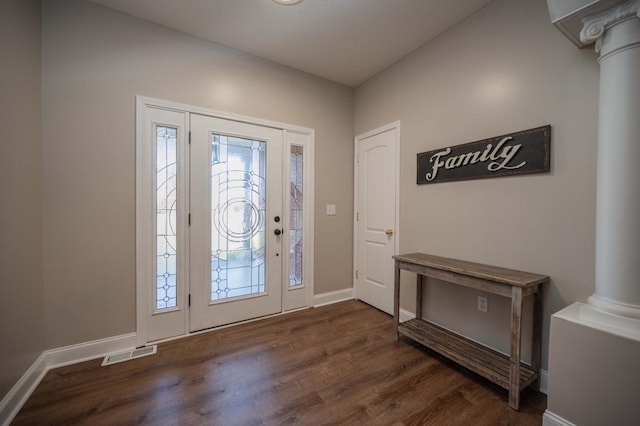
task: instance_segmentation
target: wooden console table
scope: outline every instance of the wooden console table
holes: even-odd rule
[[[542,286],[550,280],[548,276],[535,274],[453,259],[419,253],[395,255],[394,322],[397,341],[400,333],[443,355],[508,390],[510,407],[518,411],[521,390],[530,385],[539,387],[539,373],[541,353],[542,317]],[[447,282],[511,298],[510,353],[510,357],[422,319],[422,287],[424,277],[431,277]],[[400,276],[401,269],[417,273],[416,318],[402,323],[399,322]],[[521,338],[523,297],[534,295],[532,350],[530,367],[521,362]]]

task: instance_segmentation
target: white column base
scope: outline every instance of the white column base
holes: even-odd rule
[[[544,421],[549,425],[557,424],[630,426],[638,424],[638,408],[637,385],[640,381],[640,370],[637,363],[640,358],[640,320],[614,315],[600,310],[589,304],[575,303],[553,315],[551,319],[549,370],[548,406]]]
[[[601,311],[624,317],[631,319],[640,320],[640,306],[636,305],[622,303],[611,300],[597,294],[594,294],[588,298],[589,304]]]

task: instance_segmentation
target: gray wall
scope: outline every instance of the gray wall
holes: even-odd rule
[[[314,128],[316,132],[315,294],[348,288],[352,285],[353,89],[336,84],[211,43],[79,0],[52,0],[43,3],[43,97],[44,263],[46,346],[52,348],[135,331],[135,117],[134,102],[136,94]],[[333,218],[323,214],[326,203],[338,204],[339,214]]]
[[[359,134],[395,120],[401,120],[400,252],[418,251],[550,275],[552,280],[544,299],[543,369],[547,367],[549,315],[575,300],[584,300],[594,292],[596,147],[598,89],[598,65],[593,50],[579,50],[551,25],[545,0],[497,0],[355,90],[355,132]],[[522,130],[552,124],[552,161],[550,174],[544,174],[417,186],[416,181],[416,153]],[[432,282],[427,292],[424,310],[427,317],[503,351],[508,350],[508,321],[510,308],[507,299],[489,295],[489,314],[476,311],[477,293]],[[411,290],[414,280],[405,274],[403,306],[413,311]],[[524,325],[530,337],[530,322]]]
[[[0,286],[0,299],[2,303],[0,315],[0,400],[44,350],[43,320],[42,255],[42,195],[41,172],[41,82],[40,0],[8,0],[0,2],[0,127],[2,134],[0,150],[0,268],[3,277]]]

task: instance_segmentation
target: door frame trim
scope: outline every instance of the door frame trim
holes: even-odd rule
[[[136,304],[136,347],[147,345],[147,318],[151,315],[150,304],[144,302],[148,292],[144,285],[145,272],[141,270],[139,262],[148,250],[144,225],[148,218],[141,213],[151,208],[151,200],[145,200],[139,195],[148,193],[141,186],[148,183],[149,178],[142,173],[149,168],[145,166],[145,161],[150,161],[144,157],[147,142],[144,138],[145,112],[146,108],[157,108],[191,114],[196,114],[282,130],[285,152],[291,142],[287,137],[287,133],[305,136],[305,176],[308,180],[304,198],[308,200],[307,209],[304,216],[305,224],[303,236],[306,240],[304,261],[306,265],[304,272],[306,295],[306,307],[313,307],[314,287],[313,261],[314,257],[314,178],[315,130],[310,128],[207,108],[190,105],[138,95],[135,99],[135,157],[136,212],[135,225],[135,248],[136,258],[135,262],[136,274],[135,284]],[[283,262],[282,296],[283,300],[281,313],[285,312],[284,298],[287,293],[289,281],[284,277],[288,275],[287,263]],[[283,211],[289,212],[288,190],[283,193],[284,198]],[[189,325],[187,324],[183,337],[189,335]],[[186,288],[188,295],[189,285],[187,281]],[[284,185],[289,173],[283,180]]]
[[[358,269],[358,225],[359,199],[359,161],[358,154],[360,141],[390,130],[395,130],[396,140],[396,150],[394,158],[396,173],[395,179],[396,183],[395,188],[395,229],[393,237],[394,239],[394,254],[398,254],[399,250],[400,236],[400,173],[400,164],[401,122],[398,120],[358,135],[354,139],[354,213],[353,222],[354,226],[353,253],[353,269],[352,273],[354,298],[359,300],[358,295],[358,281],[356,278],[356,272]]]

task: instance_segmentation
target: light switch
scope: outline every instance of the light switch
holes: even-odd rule
[[[327,204],[326,207],[326,214],[329,215],[336,215],[336,205],[332,204]]]

